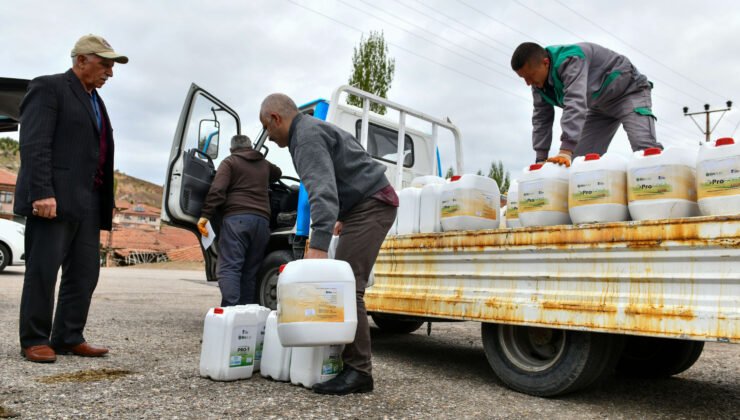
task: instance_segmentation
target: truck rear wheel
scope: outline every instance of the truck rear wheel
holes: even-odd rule
[[[272,252],[266,256],[257,274],[257,288],[259,304],[274,310],[277,308],[277,288],[279,269],[281,265],[286,264],[293,261],[293,252],[286,250],[278,250]]]
[[[700,341],[683,340],[651,337],[628,336],[625,349],[617,366],[619,372],[626,375],[644,377],[666,377],[680,373],[690,368],[699,358],[703,350],[704,342]]]
[[[545,328],[482,323],[482,338],[485,354],[495,374],[510,387],[518,391],[532,395],[550,397],[576,391],[592,384],[612,371],[621,354],[623,339],[614,335]]]
[[[401,317],[387,314],[371,313],[372,320],[380,329],[386,332],[400,334],[409,334],[419,329],[424,323],[423,321],[411,320],[405,319]]]

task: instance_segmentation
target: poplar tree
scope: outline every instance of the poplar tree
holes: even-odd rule
[[[488,177],[494,179],[497,183],[502,194],[508,191],[510,184],[510,176],[509,172],[505,170],[503,166],[503,162],[499,160],[498,163],[492,162],[489,170]]]
[[[391,86],[395,69],[395,58],[388,58],[388,48],[382,32],[371,31],[367,39],[362,36],[359,45],[354,48],[352,60],[353,70],[349,80],[349,85],[387,99],[387,92]],[[348,95],[347,104],[362,107],[363,103],[362,99],[353,95]],[[374,112],[385,115],[386,111],[384,106],[371,102],[370,109]]]

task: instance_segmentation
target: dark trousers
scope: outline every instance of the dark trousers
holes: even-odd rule
[[[25,241],[26,267],[20,307],[20,343],[23,348],[38,345],[50,345],[54,347],[71,347],[84,342],[83,331],[86,324],[91,298],[98,281],[100,265],[100,243],[99,196],[95,194],[95,202],[91,204],[88,216],[81,222],[51,220],[38,217],[29,217],[26,222]],[[62,273],[57,302],[56,313],[52,321],[57,274],[61,265]]]
[[[265,217],[249,214],[241,214],[224,218],[221,227],[219,241],[219,255],[217,271],[219,285],[222,296],[221,306],[231,306],[258,303],[256,291],[256,274],[260,266],[270,236],[269,221]]]
[[[357,316],[358,323],[354,342],[345,346],[342,356],[343,363],[360,372],[368,375],[372,375],[370,330],[364,300],[364,294],[368,279],[378,254],[380,247],[395,219],[397,208],[375,199],[368,198],[356,205],[343,219],[343,224],[336,251],[335,258],[349,262],[355,276],[356,288]]]

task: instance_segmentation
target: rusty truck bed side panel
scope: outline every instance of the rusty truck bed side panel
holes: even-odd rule
[[[409,235],[390,237],[383,244],[375,269],[376,284],[365,292],[368,311],[478,321],[727,342],[740,342],[740,217],[708,217],[653,221]]]

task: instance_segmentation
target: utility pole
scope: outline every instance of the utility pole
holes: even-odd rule
[[[723,117],[726,112],[730,110],[733,102],[729,99],[726,103],[727,108],[723,109],[710,110],[710,105],[705,103],[704,107],[704,111],[696,112],[692,113],[688,113],[689,109],[686,105],[683,108],[684,116],[689,116],[706,137],[706,142],[709,143],[711,134],[714,130]],[[694,118],[695,115],[699,115],[704,113],[706,116],[706,129],[703,129],[697,122]],[[722,112],[719,119],[714,126],[710,128],[710,114],[716,112]]]

